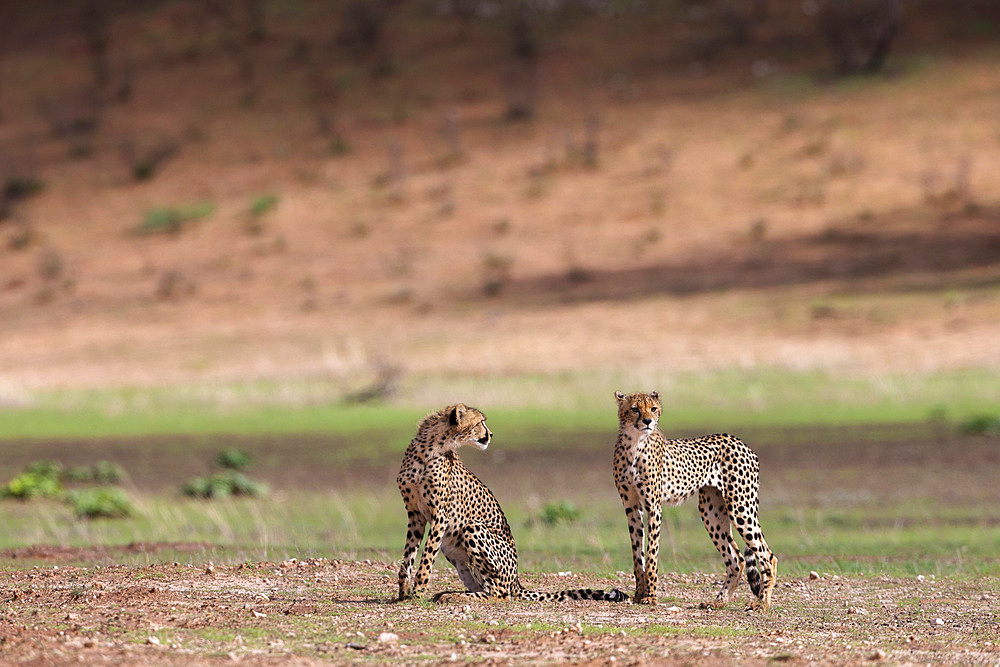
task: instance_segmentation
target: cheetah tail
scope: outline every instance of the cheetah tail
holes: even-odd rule
[[[749,586],[754,595],[760,598],[762,594],[762,585],[761,576],[758,568],[756,556],[749,546],[744,549],[744,558],[746,565],[746,573]]]
[[[584,600],[619,602],[626,602],[630,600],[629,595],[617,589],[606,590],[594,589],[575,589],[552,592],[533,591],[522,589],[519,594],[520,599],[534,601],[555,601]]]

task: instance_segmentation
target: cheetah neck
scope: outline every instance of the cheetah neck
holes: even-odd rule
[[[654,436],[659,432],[655,429],[647,431],[639,431],[629,424],[622,424],[620,428],[617,448],[622,450],[627,461],[634,462],[638,456],[639,452],[646,448]]]

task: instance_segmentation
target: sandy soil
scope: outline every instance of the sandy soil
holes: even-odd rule
[[[319,4],[272,17],[272,35],[249,53],[259,95],[250,106],[218,20],[202,20],[198,3],[170,3],[146,12],[123,12],[111,25],[113,66],[127,53],[135,65],[133,98],[103,106],[85,157],[69,159],[67,141],[50,130],[40,100],[56,106],[70,119],[87,109],[80,92],[90,77],[84,45],[72,26],[20,40],[5,58],[1,174],[36,176],[47,184],[43,192],[15,205],[0,231],[0,403],[36,389],[322,376],[345,382],[385,362],[411,373],[555,373],[582,368],[620,368],[620,340],[655,350],[665,371],[760,365],[873,372],[991,366],[1000,323],[998,217],[1000,154],[995,109],[997,70],[992,52],[895,66],[887,77],[836,84],[818,75],[822,54],[777,12],[744,51],[724,52],[691,75],[687,38],[692,25],[678,24],[677,40],[663,39],[659,27],[631,18],[608,50],[600,21],[549,35],[538,66],[539,104],[531,123],[504,123],[504,41],[476,23],[453,43],[406,31],[404,21],[390,27],[398,72],[386,79],[371,76],[366,63],[322,59],[319,45],[301,62],[289,60],[289,40],[328,45],[318,27],[339,21]],[[352,147],[347,155],[331,155],[316,128],[316,100],[305,92],[315,73],[344,83],[329,113],[342,127]],[[213,213],[173,234],[135,234],[150,208],[188,206],[208,201]],[[120,147],[126,141],[145,152],[166,141],[178,150],[151,181],[133,182]],[[578,161],[588,117],[598,117],[596,165]],[[461,155],[449,157],[441,124],[457,117]],[[265,193],[279,197],[274,209],[254,218],[250,203]],[[903,39],[917,39],[937,22],[914,16]],[[749,66],[759,57],[772,64],[771,78],[756,79]],[[789,42],[808,55],[781,56]]]
[[[657,608],[608,603],[533,604],[508,602],[443,605],[391,602],[395,582],[394,563],[313,560],[220,567],[205,563],[81,569],[64,563],[92,555],[88,552],[35,549],[29,555],[52,565],[1,573],[0,659],[6,662],[170,664],[210,663],[220,659],[250,664],[344,662],[436,663],[472,660],[500,664],[575,662],[581,664],[768,664],[773,661],[797,664],[992,664],[1000,659],[1000,625],[995,610],[1000,594],[995,581],[945,581],[930,577],[861,579],[823,575],[779,582],[772,611],[746,612],[739,601],[719,612],[697,608],[715,587],[711,575],[663,575]],[[609,581],[569,574],[565,576],[522,576],[526,586],[550,589],[584,585],[629,585],[628,575]],[[433,591],[455,584],[453,573],[439,571],[430,584]],[[158,545],[133,545],[132,549],[156,551]]]

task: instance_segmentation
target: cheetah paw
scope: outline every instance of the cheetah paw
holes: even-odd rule
[[[657,600],[655,596],[649,595],[640,597],[636,597],[632,599],[633,604],[649,605],[651,606],[657,604]]]

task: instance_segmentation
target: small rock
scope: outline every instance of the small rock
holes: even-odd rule
[[[848,614],[854,614],[864,616],[868,615],[869,612],[866,609],[858,607],[852,607],[848,609]]]
[[[917,575],[917,580],[922,582],[923,581],[925,580],[925,576],[923,575]]]
[[[95,644],[94,640],[90,639],[88,639],[83,642],[83,646],[86,648],[92,648],[96,645]]]
[[[397,634],[390,632],[381,632],[376,640],[380,643],[391,643],[393,644],[398,643],[399,638]]]
[[[365,650],[365,645],[355,642],[346,642],[346,648],[354,650]]]
[[[483,642],[488,644],[492,644],[496,642],[496,637],[492,634],[486,634],[482,639]]]
[[[943,619],[942,618],[939,618],[935,619],[935,624],[941,626],[943,626],[945,623]]]
[[[820,576],[818,572],[814,571],[810,571],[809,575],[809,579],[812,580],[816,580],[820,579]]]
[[[148,636],[145,643],[149,645],[159,646],[161,642],[160,641],[158,637],[154,636]]]
[[[881,661],[885,659],[887,655],[884,650],[878,649],[869,657],[870,660],[875,661]]]
[[[254,618],[266,618],[266,613],[261,612],[254,610],[252,612]]]
[[[65,617],[65,620],[74,620],[78,619],[78,614],[74,613],[70,612],[72,613],[67,613]]]
[[[680,607],[676,606],[666,607],[665,611],[670,612],[678,612],[682,611]]]
[[[215,573],[215,569],[214,564],[210,561],[206,565],[204,570],[205,574],[211,575]]]

